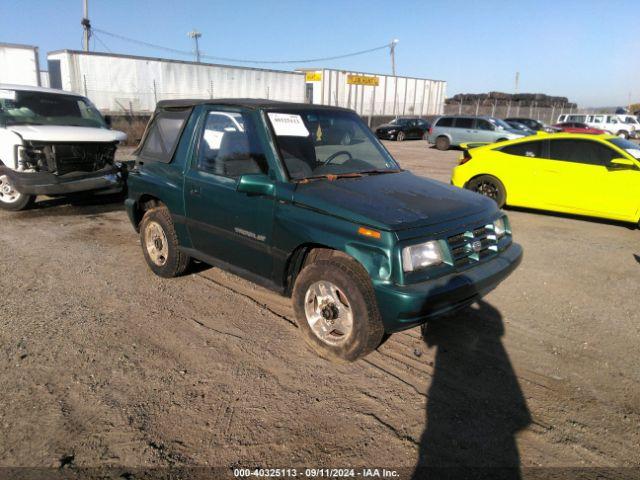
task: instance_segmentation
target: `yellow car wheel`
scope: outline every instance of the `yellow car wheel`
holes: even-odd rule
[[[470,190],[493,199],[501,209],[505,205],[506,199],[506,191],[504,186],[500,180],[490,175],[481,175],[472,179],[467,183],[466,188]]]

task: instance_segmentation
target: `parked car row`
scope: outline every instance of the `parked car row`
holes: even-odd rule
[[[640,122],[636,116],[625,114],[561,114],[556,121],[559,123],[580,123],[588,125],[588,127],[599,129],[607,133],[615,135],[624,138],[638,138],[640,135]]]

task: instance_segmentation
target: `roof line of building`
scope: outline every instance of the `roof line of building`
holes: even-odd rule
[[[24,44],[20,44],[10,43],[0,42],[0,47],[6,47],[17,48],[33,50],[38,50],[38,47],[36,46]]]
[[[419,77],[404,76],[400,75],[395,75],[384,73],[378,73],[364,72],[345,69],[329,68],[325,68],[321,67],[317,68],[311,68],[305,67],[303,68],[298,68],[295,70],[303,72],[312,72],[321,71],[325,70],[350,74],[360,74],[376,76],[382,76],[396,78],[402,78],[414,80],[423,80],[435,82],[439,82],[446,83],[446,80],[442,80]]]
[[[254,70],[277,73],[286,73],[294,75],[303,75],[303,73],[292,71],[249,67],[232,65],[208,63],[164,58],[160,57],[154,57],[140,56],[125,54],[121,54],[101,52],[90,52],[68,49],[51,51],[47,53],[47,56],[64,53],[80,55],[102,56],[107,57],[125,58],[139,60],[159,61],[162,62],[183,64],[205,66],[232,68],[246,70]]]

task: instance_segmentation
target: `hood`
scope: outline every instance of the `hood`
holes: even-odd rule
[[[355,178],[343,178],[332,181],[326,180],[319,180],[304,184],[298,184],[294,196],[294,203],[360,224],[384,230],[400,230],[428,226],[485,212],[489,214],[498,211],[495,202],[481,195],[436,181],[417,176],[407,171],[399,173],[366,176]]]
[[[381,129],[399,129],[402,127],[399,125],[394,125],[390,124],[386,123],[388,124],[383,124],[378,126],[376,129],[376,130]]]
[[[127,136],[124,132],[102,128],[68,126],[46,125],[13,125],[6,128],[16,133],[24,140],[48,142],[106,142],[122,141],[126,140]]]

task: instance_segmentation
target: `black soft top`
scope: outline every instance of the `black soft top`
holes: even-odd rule
[[[224,98],[222,99],[190,99],[162,100],[158,102],[157,109],[170,109],[191,108],[200,105],[223,105],[243,107],[253,109],[283,109],[310,110],[323,109],[332,110],[353,111],[347,108],[304,103],[286,102],[267,99],[245,98]]]

